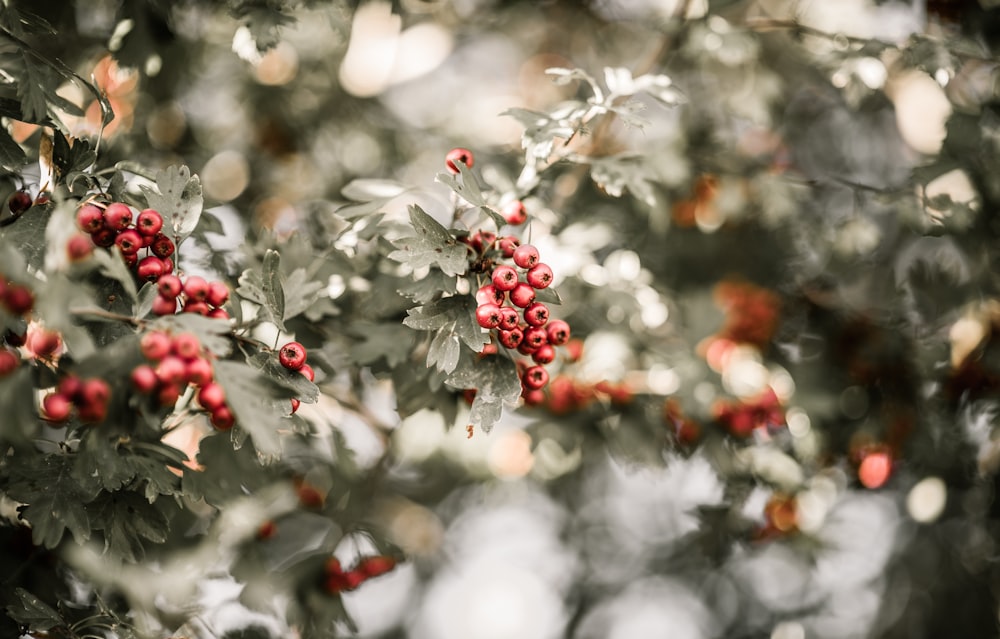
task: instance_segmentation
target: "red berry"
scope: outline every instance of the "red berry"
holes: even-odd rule
[[[547,344],[547,337],[545,329],[539,326],[529,326],[524,332],[523,344],[525,344],[532,352],[544,344]]]
[[[181,395],[181,384],[162,384],[157,394],[157,400],[161,406],[174,406]]]
[[[571,339],[566,342],[566,359],[570,362],[578,362],[582,357],[584,344],[582,340],[578,339]],[[550,326],[549,331],[552,332],[551,325]]]
[[[157,290],[160,296],[166,298],[173,299],[180,295],[183,289],[182,283],[179,277],[173,274],[166,274],[160,276],[157,280]]]
[[[499,306],[503,304],[505,297],[504,292],[499,290],[491,284],[480,287],[476,294],[476,300],[477,304],[493,303]]]
[[[304,376],[311,382],[315,382],[315,374],[314,370],[309,364],[305,364],[298,370]]]
[[[26,346],[27,350],[34,354],[36,358],[44,359],[52,356],[58,351],[62,344],[60,333],[42,328],[36,328],[27,334]]]
[[[498,350],[497,345],[491,342],[484,345],[479,353],[480,356],[483,357],[497,354]]]
[[[162,233],[158,233],[154,237],[152,244],[150,246],[154,255],[160,258],[166,258],[172,255],[175,250],[175,246],[172,240]]]
[[[499,327],[502,330],[512,330],[518,327],[520,319],[517,310],[511,307],[501,307],[501,321]]]
[[[208,311],[207,317],[214,319],[229,319],[230,316],[226,310],[222,308],[215,308]]]
[[[167,258],[161,258],[162,265],[164,274],[169,274],[173,272],[174,266],[174,262]]]
[[[222,282],[218,281],[214,281],[209,284],[206,300],[211,307],[221,307],[229,300],[229,288]]]
[[[342,565],[337,557],[331,557],[326,560],[325,565],[325,572],[329,575],[342,575],[343,573]]]
[[[115,240],[115,243],[123,254],[129,255],[138,253],[143,244],[142,236],[135,229],[126,229],[118,234]]]
[[[155,369],[157,377],[162,384],[169,385],[180,385],[186,383],[186,376],[187,368],[183,359],[173,355],[168,355],[159,362]]]
[[[867,488],[872,489],[876,489],[885,484],[888,480],[892,470],[892,459],[888,453],[879,451],[867,454],[862,461],[858,469],[858,476],[861,483]]]
[[[518,284],[518,275],[514,268],[504,265],[497,267],[492,274],[492,281],[494,286],[497,290],[505,292],[510,291]]]
[[[209,288],[208,282],[203,278],[199,276],[189,276],[184,284],[183,290],[188,300],[203,301],[207,299]]]
[[[555,358],[555,348],[549,344],[542,344],[532,353],[532,357],[535,362],[542,365],[551,363]]]
[[[553,278],[553,274],[550,267],[543,263],[539,263],[529,269],[526,275],[526,280],[534,289],[543,289],[548,287],[552,282]]]
[[[174,354],[185,360],[193,360],[200,354],[201,346],[199,339],[194,334],[188,333],[182,333],[175,336],[172,341],[171,348]]]
[[[298,498],[301,505],[307,508],[318,508],[322,507],[325,501],[325,496],[314,486],[306,482],[301,481],[296,488]]]
[[[6,376],[14,371],[20,363],[20,358],[11,350],[4,348],[0,348],[0,377]]]
[[[146,209],[141,211],[136,219],[136,228],[141,235],[148,237],[152,237],[161,231],[163,224],[163,219],[158,211],[151,209]]]
[[[32,205],[32,199],[29,193],[22,191],[17,191],[11,195],[8,201],[8,206],[11,213],[18,215],[29,209]]]
[[[138,264],[139,258],[138,254],[124,254],[124,252],[121,256],[124,263],[130,268],[134,268]]]
[[[547,326],[547,332],[548,342],[556,347],[567,343],[571,337],[570,328],[567,322],[557,319],[549,322]]]
[[[279,349],[279,361],[282,366],[289,370],[298,371],[306,364],[307,354],[305,347],[301,344],[293,341],[286,344]]]
[[[16,284],[9,284],[3,298],[3,304],[12,315],[19,316],[24,315],[32,310],[34,303],[34,296],[30,289],[24,286]]]
[[[536,302],[525,308],[523,313],[525,322],[532,326],[543,326],[548,322],[549,316],[549,310],[547,306],[540,302]]]
[[[189,300],[185,302],[182,310],[186,313],[191,313],[203,315],[208,315],[211,309],[205,301]]]
[[[109,384],[101,378],[91,378],[83,381],[80,391],[80,397],[81,411],[84,405],[98,406],[103,407],[107,405],[111,393]]]
[[[523,308],[527,307],[534,302],[536,294],[535,289],[526,283],[520,281],[509,294],[511,302],[516,306]]]
[[[68,241],[66,247],[68,259],[72,262],[76,262],[81,261],[89,257],[93,252],[94,244],[90,236],[77,234],[72,236]]]
[[[522,382],[527,389],[532,390],[540,389],[547,384],[549,377],[548,372],[541,366],[536,365],[525,370],[522,376]]]
[[[519,200],[515,200],[508,203],[503,207],[502,214],[507,223],[511,225],[522,225],[527,219],[527,215],[525,205]]]
[[[291,401],[291,412],[292,414],[296,413],[301,403],[299,399],[295,398],[291,398],[290,403]]]
[[[137,267],[137,274],[140,279],[153,282],[158,280],[165,272],[163,263],[157,256],[147,256],[140,260]]]
[[[196,358],[186,363],[186,372],[185,376],[187,381],[197,386],[202,386],[210,382],[213,377],[213,368],[211,362],[205,358]]]
[[[455,163],[460,162],[470,169],[474,164],[474,157],[472,152],[467,149],[458,147],[453,149],[446,154],[446,166],[451,173],[457,174],[460,172]]]
[[[200,405],[208,411],[213,412],[223,406],[226,398],[224,389],[216,382],[209,382],[201,387],[197,395],[197,399]]]
[[[513,254],[513,260],[517,266],[525,269],[529,269],[536,265],[540,260],[540,256],[537,248],[529,244],[517,246]]]
[[[361,559],[358,564],[356,569],[370,578],[376,577],[389,572],[394,569],[397,563],[394,558],[386,556],[374,556]]]
[[[515,349],[520,345],[523,339],[523,332],[520,328],[516,327],[509,330],[499,330],[498,337],[500,342],[506,349]]]
[[[152,361],[159,361],[169,354],[171,347],[171,338],[166,334],[159,331],[155,331],[144,334],[140,340],[140,349],[145,358]]]
[[[519,245],[518,239],[512,236],[507,236],[500,239],[498,243],[498,246],[505,258],[512,258],[515,250]]]
[[[235,417],[231,410],[226,406],[223,405],[212,411],[210,415],[210,422],[217,430],[229,430],[235,425]]]
[[[155,314],[160,316],[167,315],[171,315],[175,313],[177,309],[177,300],[173,298],[168,298],[158,295],[154,299],[151,310]]]
[[[497,328],[501,321],[501,311],[499,305],[488,303],[477,306],[476,313],[476,318],[479,325],[484,328],[490,329]]]
[[[121,231],[126,229],[131,225],[132,219],[132,212],[128,205],[121,203],[113,203],[108,205],[104,212],[104,224],[106,228],[116,231]]]
[[[545,393],[540,389],[532,389],[524,388],[521,395],[526,405],[533,406],[541,405],[545,400]]]
[[[139,392],[145,394],[151,393],[155,389],[159,382],[158,378],[154,369],[149,364],[143,364],[134,368],[130,375],[130,380],[134,388]]]
[[[360,586],[367,578],[365,574],[357,570],[353,570],[344,574],[343,578],[346,585],[344,589],[347,590],[353,590]]]
[[[83,382],[77,376],[69,375],[61,380],[57,387],[57,392],[68,398],[75,403],[82,401],[82,394]]]
[[[80,229],[89,234],[93,234],[104,227],[104,211],[100,208],[92,204],[87,204],[78,209],[76,216],[76,222]]]
[[[45,396],[42,402],[43,415],[45,419],[55,422],[62,422],[68,419],[71,411],[72,405],[68,397],[58,392],[52,392]]]
[[[277,526],[273,520],[267,520],[260,525],[256,534],[257,539],[261,540],[265,540],[273,538],[277,531]]]

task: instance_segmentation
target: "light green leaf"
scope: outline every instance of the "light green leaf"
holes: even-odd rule
[[[141,187],[149,207],[158,211],[172,230],[174,241],[178,245],[193,232],[199,221],[203,206],[202,186],[197,175],[192,175],[188,167],[172,165],[158,172],[156,176],[156,189],[145,185]]]

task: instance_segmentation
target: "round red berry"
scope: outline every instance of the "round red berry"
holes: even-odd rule
[[[157,400],[161,406],[174,406],[181,395],[181,384],[161,384],[157,393]]]
[[[479,288],[476,294],[476,300],[477,304],[493,303],[499,306],[503,304],[505,297],[504,292],[499,290],[492,284],[488,284]]]
[[[397,562],[394,558],[387,556],[371,556],[360,560],[356,569],[370,578],[376,577],[389,572],[395,568]]]
[[[164,234],[160,233],[154,236],[153,241],[150,247],[154,255],[160,258],[166,258],[172,255],[175,250],[175,246],[172,240]]]
[[[158,295],[154,299],[151,310],[156,315],[162,316],[167,315],[171,315],[175,313],[177,309],[177,300],[173,298],[169,298]]]
[[[62,422],[68,419],[72,408],[72,404],[69,398],[62,394],[57,392],[52,392],[45,396],[42,401],[42,406],[44,418],[50,421],[57,422]]]
[[[209,288],[208,282],[203,278],[199,276],[189,276],[185,282],[183,288],[184,293],[189,300],[204,301],[207,299]]]
[[[163,224],[163,219],[159,212],[153,209],[145,209],[137,215],[135,226],[139,233],[147,237],[153,237],[161,231]]]
[[[122,254],[130,255],[135,254],[142,248],[143,242],[142,237],[135,229],[126,229],[117,235],[115,242]]]
[[[474,164],[474,157],[472,152],[468,149],[459,147],[453,149],[446,154],[445,162],[448,169],[451,173],[458,174],[460,171],[455,162],[460,162],[470,169]]]
[[[104,224],[106,228],[116,231],[121,231],[126,229],[131,225],[132,219],[132,212],[129,206],[123,203],[113,203],[108,205],[104,212]]]
[[[510,291],[509,296],[512,303],[516,306],[523,308],[527,307],[533,303],[536,296],[535,289],[525,282],[520,282]]]
[[[197,386],[202,386],[210,382],[213,377],[213,368],[211,362],[205,358],[196,358],[186,363],[186,377],[187,381]]]
[[[527,219],[527,215],[526,208],[520,200],[515,200],[506,204],[502,210],[502,215],[509,225],[522,225]]]
[[[296,413],[301,403],[299,399],[295,398],[291,398],[290,402],[291,404],[291,412],[292,414]]]
[[[524,337],[521,345],[526,345],[532,352],[547,342],[547,337],[545,329],[539,326],[530,326],[524,330]]]
[[[279,349],[279,361],[282,366],[289,370],[298,371],[306,364],[307,354],[305,347],[301,344],[293,341],[286,344]]]
[[[513,329],[507,330],[500,330],[498,334],[498,339],[503,346],[508,349],[516,349],[521,343],[523,339],[523,332],[520,328],[514,327]]]
[[[538,327],[543,326],[548,322],[549,316],[549,310],[547,306],[540,302],[535,302],[524,309],[524,319],[529,325]]]
[[[81,405],[90,405],[103,407],[107,405],[111,392],[109,384],[105,380],[98,378],[91,378],[83,381],[80,391],[80,401]]]
[[[83,383],[78,376],[70,375],[63,378],[57,386],[57,392],[65,396],[75,403],[82,401],[82,393]]]
[[[549,322],[547,326],[547,334],[548,342],[556,347],[567,343],[571,337],[570,328],[567,322],[557,319]]]
[[[0,377],[5,376],[13,372],[18,366],[21,360],[13,351],[5,348],[0,348]]]
[[[497,354],[498,350],[497,345],[491,342],[484,345],[479,353],[483,357]]]
[[[518,275],[514,268],[504,265],[496,267],[492,274],[492,278],[493,286],[498,290],[504,292],[511,291],[518,283]]]
[[[166,355],[158,364],[155,369],[158,380],[163,384],[170,384],[179,385],[186,382],[186,373],[187,369],[184,360],[174,355]]]
[[[541,344],[532,354],[532,359],[538,364],[548,364],[554,361],[556,353],[554,347],[549,344]]]
[[[513,256],[513,260],[517,266],[525,269],[529,269],[536,265],[540,259],[539,251],[534,245],[527,244],[518,246],[514,251]]]
[[[12,315],[19,316],[24,315],[32,310],[34,303],[34,296],[30,289],[24,286],[16,284],[9,284],[3,298],[3,304]]]
[[[144,357],[151,361],[159,361],[169,354],[171,347],[171,338],[166,334],[159,331],[155,331],[144,334],[140,340],[140,349]]]
[[[552,282],[553,278],[553,274],[550,267],[543,263],[539,263],[529,269],[526,275],[526,280],[529,285],[536,289],[543,289],[548,287]]]
[[[535,406],[543,404],[545,400],[545,393],[540,389],[532,389],[524,388],[521,395],[526,405]]]
[[[311,366],[307,364],[303,364],[303,366],[298,371],[311,382],[315,382],[315,371]]]
[[[213,412],[224,405],[226,397],[224,389],[216,382],[209,382],[201,387],[198,392],[197,397],[198,403],[208,411]]]
[[[211,424],[218,430],[229,430],[235,425],[235,417],[231,410],[226,406],[222,405],[211,412],[210,419]]]
[[[499,306],[491,303],[486,303],[478,306],[476,310],[476,318],[479,325],[484,328],[489,329],[497,328],[502,320],[501,311]]]
[[[501,307],[501,320],[499,328],[503,330],[511,330],[518,327],[520,318],[517,310],[511,307]]]
[[[209,284],[206,300],[211,307],[221,307],[229,300],[229,288],[222,282],[218,281],[214,281]]]
[[[172,341],[171,350],[179,357],[185,360],[193,360],[199,355],[201,348],[200,340],[194,334],[188,333],[182,333],[175,336]]]
[[[24,191],[17,191],[11,195],[8,201],[8,207],[11,212],[16,215],[20,214],[28,210],[32,205],[32,198],[30,194]]]
[[[512,258],[515,250],[519,245],[518,239],[512,236],[505,236],[499,240],[498,247],[505,258]]]
[[[547,384],[549,377],[548,373],[544,367],[537,365],[532,366],[525,370],[522,376],[522,382],[527,389],[532,390],[540,389]]]
[[[58,351],[62,344],[61,336],[58,332],[48,330],[44,328],[37,328],[28,333],[26,343],[26,348],[37,358],[45,359],[52,356]]]
[[[214,308],[207,313],[207,317],[214,319],[229,319],[230,316],[226,310],[222,308]]]
[[[182,283],[179,277],[173,274],[166,274],[159,277],[156,284],[159,295],[166,298],[173,299],[180,295],[183,289]]]
[[[161,259],[155,256],[147,256],[140,260],[137,267],[137,274],[140,279],[148,281],[157,281],[164,273],[164,267]]]
[[[182,310],[186,313],[193,313],[207,316],[211,309],[205,301],[189,300],[185,302]]]
[[[80,229],[89,234],[93,234],[104,227],[104,211],[100,208],[92,204],[87,204],[78,209],[76,216],[76,222]]]
[[[173,272],[174,265],[173,261],[167,258],[161,258],[161,262],[163,269],[163,274],[168,274]]]
[[[158,385],[159,381],[155,371],[149,364],[142,364],[134,368],[130,374],[130,380],[134,388],[139,392],[145,394],[151,393]]]
[[[89,257],[92,253],[95,245],[90,237],[86,235],[76,234],[71,237],[67,242],[66,249],[68,258],[72,262],[76,262],[81,261]]]

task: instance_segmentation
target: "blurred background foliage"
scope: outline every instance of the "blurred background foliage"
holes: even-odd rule
[[[82,81],[48,81],[80,111],[42,109],[67,135],[94,141],[100,168],[186,164],[201,177],[206,203],[221,225],[187,251],[183,267],[233,281],[269,247],[280,247],[287,272],[304,266],[323,287],[313,309],[288,327],[317,352],[324,395],[302,418],[335,439],[347,475],[357,474],[371,533],[345,535],[336,551],[345,563],[383,536],[410,560],[342,599],[361,636],[430,638],[701,638],[993,637],[997,632],[997,418],[1000,240],[1000,7],[989,0],[819,1],[797,0],[308,1],[10,0],[4,3],[2,97],[27,101],[22,87],[53,71],[35,59],[57,60],[102,90],[116,117],[103,131],[101,107]],[[454,146],[469,147],[497,202],[522,198],[532,218],[525,232],[550,265],[581,355],[560,361],[543,405],[507,411],[494,432],[466,437],[464,401],[453,391],[429,393],[420,348],[424,338],[400,326],[410,302],[395,292],[402,278],[384,258],[383,238],[399,237],[412,201],[443,221],[451,194],[433,179]],[[1,565],[19,565],[24,553],[41,555],[14,580],[51,603],[96,582],[118,615],[163,636],[269,637],[346,627],[336,601],[290,564],[322,565],[320,540],[344,523],[296,506],[284,471],[263,470],[227,450],[208,450],[223,474],[260,475],[247,501],[278,523],[273,539],[228,545],[225,527],[246,525],[225,512],[177,539],[113,578],[98,578],[104,564],[87,553],[35,549],[18,527],[5,527]],[[36,168],[42,118],[6,114],[8,129],[27,161],[4,176],[6,191],[46,189]],[[614,113],[592,113],[562,134],[566,113],[595,91],[581,75],[554,83],[547,68],[583,69],[602,90],[624,89]],[[231,560],[183,589],[192,539]],[[305,452],[288,465],[334,497],[339,476],[313,469]],[[648,73],[672,82],[631,92],[622,88]],[[368,209],[374,177],[393,187]],[[291,596],[300,616],[282,614]]]

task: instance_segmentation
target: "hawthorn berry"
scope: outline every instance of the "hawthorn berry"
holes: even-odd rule
[[[301,403],[299,399],[295,398],[291,398],[290,402],[291,404],[291,412],[292,414],[296,413]]]
[[[523,388],[521,397],[526,405],[535,406],[543,404],[545,400],[545,393],[540,389],[533,389]]]
[[[497,328],[500,324],[502,316],[500,308],[497,304],[488,303],[477,306],[476,313],[476,318],[479,325],[484,328],[489,329]]]
[[[502,265],[493,270],[492,281],[495,288],[500,291],[504,292],[511,291],[518,283],[518,274],[511,266]]]
[[[309,364],[305,364],[298,370],[304,376],[311,382],[315,382],[315,374],[314,370]]]
[[[491,342],[484,345],[479,353],[483,357],[497,354],[498,350],[497,345]]]
[[[527,215],[525,205],[519,200],[513,200],[505,205],[502,210],[502,215],[509,225],[522,225],[527,219]]]
[[[539,263],[529,269],[526,275],[526,282],[535,289],[543,289],[548,287],[552,282],[553,278],[553,274],[550,267],[543,263]]]
[[[547,384],[549,377],[548,373],[545,368],[539,365],[535,365],[526,369],[522,375],[522,382],[527,389],[532,390],[537,390],[542,388]]]
[[[210,423],[218,430],[230,430],[235,424],[235,416],[227,406],[223,405],[210,412]]]
[[[173,298],[169,298],[158,295],[154,299],[151,310],[154,314],[162,316],[165,315],[171,315],[175,313],[177,308],[177,300]]]
[[[157,290],[160,296],[170,299],[173,299],[179,296],[183,289],[183,284],[178,276],[171,274],[166,274],[160,276],[157,280]]]
[[[32,205],[32,199],[29,193],[22,191],[17,191],[11,195],[8,201],[8,207],[11,213],[18,215],[28,210]]]
[[[56,422],[62,422],[68,419],[72,408],[72,403],[68,397],[58,392],[51,392],[44,397],[42,401],[42,409],[44,418],[49,421]]]
[[[8,375],[16,369],[20,363],[20,358],[12,351],[6,348],[0,348],[0,377]]]
[[[98,378],[91,378],[83,381],[80,391],[80,396],[81,412],[83,407],[87,405],[105,407],[110,397],[111,392],[109,384],[105,380]]]
[[[520,282],[509,293],[510,300],[514,305],[522,308],[526,308],[534,302],[536,296],[535,289],[525,282]]]
[[[159,331],[155,331],[144,334],[140,340],[140,350],[145,358],[152,361],[159,361],[169,354],[171,347],[171,339],[167,334]]]
[[[133,254],[128,254],[122,253],[121,256],[124,263],[130,268],[134,268],[138,264],[139,258],[137,253]]]
[[[96,246],[103,248],[108,248],[114,244],[117,236],[117,231],[106,227],[103,227],[91,234],[91,239]]]
[[[183,291],[188,300],[203,302],[207,299],[209,288],[208,282],[203,278],[197,275],[188,277],[183,286]]]
[[[258,527],[256,534],[257,539],[262,540],[267,540],[273,538],[277,531],[277,526],[273,520],[267,520]]]
[[[45,359],[50,357],[58,351],[62,344],[61,336],[58,332],[49,330],[44,328],[36,328],[27,335],[26,347],[36,358]]]
[[[394,569],[397,563],[393,557],[385,556],[370,556],[360,560],[356,568],[360,572],[370,578],[376,577],[389,572]]]
[[[143,244],[142,236],[135,229],[127,229],[119,233],[114,242],[121,252],[126,255],[130,255],[138,253]]]
[[[500,330],[498,334],[498,339],[503,346],[508,349],[516,349],[521,343],[524,336],[523,332],[519,327],[515,327],[509,330]]]
[[[477,304],[493,303],[499,306],[503,304],[505,297],[504,292],[498,289],[492,284],[487,284],[478,289],[475,297]]]
[[[186,382],[186,373],[187,369],[184,360],[174,355],[166,355],[158,364],[155,369],[157,377],[162,384],[174,384],[179,385]]]
[[[528,244],[518,246],[513,253],[513,260],[517,266],[525,269],[529,269],[536,265],[540,259],[539,251],[535,246]]]
[[[3,298],[3,305],[14,315],[23,315],[31,311],[34,304],[34,296],[30,289],[24,286],[16,284],[9,284]]]
[[[501,321],[499,327],[502,330],[511,330],[518,327],[520,318],[517,311],[513,308],[509,307],[501,307]]]
[[[230,316],[226,310],[222,308],[214,308],[207,313],[207,317],[214,319],[229,319]]]
[[[187,362],[185,374],[187,381],[197,386],[202,386],[210,382],[213,377],[213,368],[211,363],[207,358],[200,357]]]
[[[182,333],[173,337],[171,348],[172,352],[184,360],[192,360],[197,357],[201,349],[201,345],[199,339],[194,334],[188,333]]]
[[[135,367],[130,374],[130,380],[134,388],[139,392],[145,394],[149,394],[155,389],[159,382],[159,380],[154,369],[149,364],[142,364]]]
[[[530,348],[532,352],[547,342],[547,337],[545,329],[539,326],[529,326],[524,332],[523,344]]]
[[[569,342],[571,333],[568,323],[563,320],[556,319],[549,322],[547,326],[547,334],[548,342],[555,346],[560,346]]]
[[[162,266],[164,274],[168,274],[172,273],[174,266],[173,261],[167,258],[162,258],[160,259]]]
[[[98,206],[91,204],[87,204],[78,209],[76,216],[76,222],[80,229],[89,234],[93,234],[104,227],[104,212]]]
[[[206,302],[195,300],[189,300],[185,302],[182,310],[186,313],[191,313],[203,315],[207,315],[211,310]]]
[[[209,382],[201,387],[198,392],[197,397],[198,403],[209,412],[213,412],[224,406],[226,397],[224,389],[216,382]]]
[[[533,360],[538,364],[545,365],[554,361],[556,353],[554,347],[550,344],[542,344],[531,355]]]
[[[150,247],[155,256],[161,258],[168,258],[175,252],[175,246],[172,240],[162,233],[158,233],[154,237]]]
[[[147,237],[154,237],[160,232],[163,226],[163,219],[159,212],[153,209],[145,209],[139,213],[136,219],[135,226],[139,233]]]
[[[82,400],[82,392],[83,382],[78,376],[70,375],[61,380],[57,387],[57,392],[65,396],[75,403]]]
[[[282,366],[289,370],[298,371],[306,364],[307,354],[305,347],[301,344],[293,341],[286,344],[279,349],[279,361]]]
[[[72,236],[67,242],[66,248],[67,256],[71,262],[76,262],[81,261],[89,257],[93,252],[94,244],[91,238],[85,235],[76,234]]]
[[[229,300],[229,288],[222,282],[218,281],[214,281],[209,284],[206,300],[211,307],[221,307]]]
[[[325,501],[325,497],[316,487],[309,483],[304,481],[299,481],[296,487],[296,491],[300,504],[304,507],[313,509],[322,507]]]
[[[460,162],[470,169],[474,164],[474,156],[472,152],[465,148],[458,147],[451,150],[446,154],[445,162],[449,171],[454,174],[458,174],[460,171],[455,162]]]
[[[132,219],[132,212],[128,205],[121,203],[113,203],[108,205],[104,212],[104,223],[105,227],[114,231],[121,231],[126,229],[131,225]]]
[[[179,384],[169,383],[160,385],[157,395],[158,402],[163,406],[170,406],[175,405],[181,394],[181,387]]]
[[[888,480],[892,470],[892,459],[888,452],[882,451],[876,451],[866,454],[860,464],[858,470],[858,477],[863,486],[869,489],[876,489],[884,485]]]
[[[519,245],[518,239],[512,236],[505,236],[498,241],[498,247],[505,258],[512,258],[515,250]]]
[[[549,310],[547,306],[540,302],[534,302],[526,308],[523,313],[525,322],[532,326],[543,326],[548,322],[549,316]]]
[[[147,256],[140,260],[137,267],[137,275],[140,279],[148,281],[157,281],[165,272],[163,263],[157,256]]]

